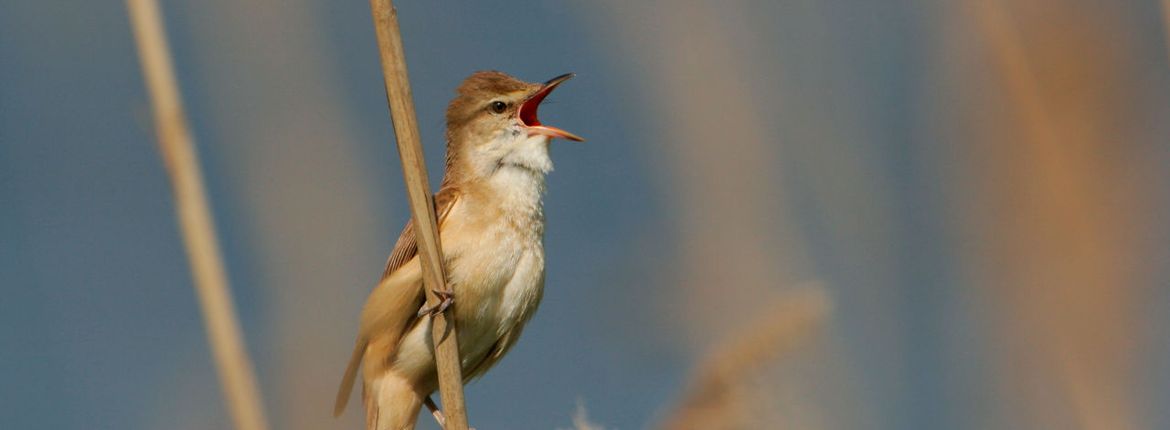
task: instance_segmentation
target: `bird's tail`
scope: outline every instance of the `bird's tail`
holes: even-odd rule
[[[413,430],[424,399],[426,395],[417,393],[410,383],[392,372],[388,372],[385,376],[371,381],[363,387],[363,398],[366,409],[366,430]]]
[[[355,344],[355,347],[341,382],[335,401],[333,416],[338,417],[344,411],[357,376],[367,343],[364,339],[359,338]]]

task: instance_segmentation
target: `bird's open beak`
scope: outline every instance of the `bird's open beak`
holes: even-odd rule
[[[542,124],[538,119],[537,114],[540,103],[558,86],[565,81],[573,77],[574,73],[568,73],[549,80],[535,93],[523,102],[518,109],[517,114],[520,121],[528,130],[530,135],[535,134],[546,135],[557,139],[557,137],[580,142],[585,140],[577,135],[555,127]]]

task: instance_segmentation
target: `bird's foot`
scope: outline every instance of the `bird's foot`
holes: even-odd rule
[[[424,403],[427,408],[431,413],[434,418],[441,428],[445,428],[445,417],[443,413],[429,396],[425,399]]]
[[[434,418],[441,428],[446,428],[445,420],[445,416],[432,399],[429,395],[424,401],[424,404],[431,413]],[[476,430],[472,426],[469,430]]]
[[[431,316],[445,312],[454,302],[454,291],[449,289],[447,290],[431,290],[440,300],[436,305],[424,305],[418,312],[417,316],[431,315]]]

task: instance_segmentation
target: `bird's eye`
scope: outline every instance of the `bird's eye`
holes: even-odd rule
[[[489,105],[489,109],[493,112],[497,114],[503,113],[507,108],[507,104],[502,101],[494,101]]]

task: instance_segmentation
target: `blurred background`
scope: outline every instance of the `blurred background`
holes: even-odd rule
[[[422,134],[434,183],[441,176],[443,110],[460,80],[477,69],[497,69],[534,82],[576,71],[541,112],[544,121],[588,137],[586,144],[554,143],[546,209],[547,284],[543,305],[518,345],[496,369],[466,389],[471,424],[481,429],[566,429],[587,419],[604,428],[983,429],[1170,429],[1170,53],[1162,6],[1156,0],[956,0],[536,1],[397,2]],[[208,429],[229,427],[175,220],[169,182],[162,168],[125,6],[120,2],[0,2],[0,427],[8,429]],[[367,3],[312,0],[162,1],[182,90],[204,167],[237,304],[274,429],[359,429],[362,415],[352,406],[340,421],[329,417],[335,388],[350,352],[359,310],[408,216]]]

